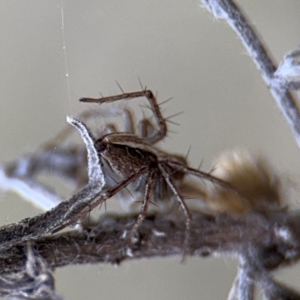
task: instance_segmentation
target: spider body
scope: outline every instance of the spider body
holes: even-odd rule
[[[147,167],[151,168],[151,164],[152,165],[157,163],[157,158],[155,154],[151,150],[150,146],[145,143],[140,139],[132,134],[120,133],[113,133],[105,136],[97,140],[95,146],[98,152],[107,162],[113,171],[119,175],[126,177],[137,171],[143,167]],[[126,143],[123,141],[126,140]]]
[[[145,191],[146,178],[150,173],[153,174],[153,188],[151,197],[154,202],[162,200],[172,196],[172,192],[168,186],[163,176],[159,166],[161,162],[168,160],[177,162],[185,165],[186,163],[184,158],[178,155],[172,155],[162,151],[144,141],[144,140],[132,134],[122,133],[111,133],[99,138],[95,143],[95,147],[100,156],[104,159],[110,169],[116,174],[124,179],[143,168],[147,168],[148,172],[133,183],[133,190],[142,193]],[[175,181],[183,179],[185,173],[167,164],[166,164],[165,168]]]

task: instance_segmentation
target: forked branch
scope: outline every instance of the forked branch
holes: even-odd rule
[[[300,111],[295,98],[289,91],[291,89],[299,89],[300,78],[299,57],[299,50],[296,50],[284,57],[283,61],[277,69],[276,64],[269,53],[250,22],[240,8],[231,0],[202,0],[205,7],[218,19],[225,19],[231,27],[237,34],[243,43],[253,61],[261,72],[264,80],[271,92],[286,120],[290,126],[298,144],[300,147]]]

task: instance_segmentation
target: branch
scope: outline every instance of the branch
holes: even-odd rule
[[[288,54],[284,59],[278,70],[274,62],[263,43],[262,40],[250,24],[242,10],[231,0],[202,0],[205,7],[218,19],[225,19],[241,40],[242,41],[250,56],[262,74],[263,79],[270,90],[285,118],[290,126],[298,144],[300,147],[300,112],[296,100],[289,91],[289,89],[298,89],[300,84],[300,73],[298,59],[300,54],[298,50]]]
[[[142,223],[137,240],[131,248],[126,237],[136,219],[136,216],[104,216],[98,226],[84,229],[80,232],[74,231],[40,238],[33,242],[36,250],[43,258],[51,268],[55,268],[73,264],[100,263],[120,263],[125,260],[172,256],[176,255],[180,257],[184,253],[191,256],[204,256],[220,254],[242,257],[247,253],[248,259],[254,262],[252,269],[257,268],[269,272],[278,268],[299,260],[300,256],[300,212],[290,213],[283,210],[264,214],[249,214],[242,216],[219,215],[215,216],[208,215],[194,211],[191,226],[191,234],[188,248],[184,249],[183,243],[185,236],[185,218],[180,214],[160,214],[149,217]],[[21,271],[24,254],[20,245],[15,245],[3,252],[0,261],[0,267],[3,274]],[[6,226],[13,236],[14,232],[10,226]]]
[[[290,213],[282,211],[268,213],[264,215],[256,214],[249,214],[237,217],[226,215],[210,216],[194,211],[191,226],[191,232],[188,249],[184,248],[185,228],[185,218],[180,214],[161,214],[148,217],[142,224],[139,231],[139,236],[134,245],[129,246],[126,237],[136,219],[136,216],[104,216],[100,224],[96,227],[84,229],[80,232],[74,231],[40,238],[32,243],[37,253],[49,268],[53,269],[69,265],[105,263],[118,264],[126,260],[133,260],[158,257],[179,256],[186,255],[204,257],[217,254],[239,257],[246,263],[240,267],[240,271],[234,284],[235,290],[230,294],[233,300],[235,292],[239,293],[239,299],[245,299],[244,291],[249,291],[251,300],[253,285],[259,286],[268,299],[279,299],[278,295],[283,299],[300,299],[300,294],[286,286],[273,280],[270,275],[271,271],[299,260],[300,256],[300,212]],[[19,278],[19,287],[21,283],[19,273],[24,274],[25,244],[15,245],[3,252],[0,260],[1,278],[6,278],[12,274]],[[0,279],[0,291],[4,290]]]

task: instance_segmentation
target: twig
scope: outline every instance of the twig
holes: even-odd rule
[[[75,231],[41,238],[36,240],[33,244],[37,253],[42,257],[51,268],[55,268],[73,264],[100,263],[107,263],[118,264],[126,260],[133,260],[154,257],[163,257],[176,255],[180,258],[183,252],[191,256],[206,256],[216,254],[230,255],[240,257],[248,255],[246,262],[251,261],[251,268],[246,268],[241,264],[241,273],[251,277],[251,281],[270,293],[270,285],[274,285],[272,291],[277,290],[281,292],[291,293],[289,289],[281,284],[271,280],[269,275],[270,271],[289,264],[299,259],[300,255],[300,212],[294,213],[287,213],[283,210],[266,215],[252,214],[240,217],[222,215],[215,217],[206,215],[198,212],[194,212],[191,227],[191,235],[189,249],[184,249],[183,243],[185,232],[185,218],[180,214],[165,215],[161,214],[148,217],[141,225],[138,238],[135,244],[129,248],[126,236],[135,221],[136,216],[105,216],[97,227],[82,230],[82,232]],[[0,260],[0,268],[3,274],[22,271],[24,255],[21,245],[15,245],[6,251],[3,251]],[[290,238],[282,237],[282,232],[287,232]],[[246,283],[240,279],[240,285]]]
[[[237,34],[243,43],[253,61],[261,72],[264,80],[271,92],[279,107],[291,128],[299,147],[300,145],[300,112],[295,99],[288,90],[292,86],[289,84],[281,84],[277,77],[281,72],[276,72],[277,67],[267,50],[258,34],[255,31],[240,8],[231,0],[202,0],[205,7],[217,18],[226,20],[231,27]],[[298,69],[298,82],[300,72]],[[289,75],[284,73],[284,78]]]

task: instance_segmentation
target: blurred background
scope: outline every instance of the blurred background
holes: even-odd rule
[[[23,1],[1,0],[0,5],[0,95],[1,99],[0,120],[0,161],[5,162],[16,158],[21,154],[34,151],[66,125],[66,115],[76,115],[86,109],[93,109],[97,106],[77,103],[79,98],[85,96],[112,95],[120,92],[117,86],[116,80],[126,92],[140,89],[138,78],[148,87],[158,93],[158,102],[175,97],[164,106],[166,116],[184,112],[174,119],[180,126],[170,125],[172,132],[162,147],[171,151],[185,154],[191,145],[189,161],[195,168],[203,159],[203,169],[209,169],[218,154],[231,149],[244,148],[253,153],[261,153],[267,157],[282,176],[295,182],[299,181],[300,151],[289,129],[256,68],[235,34],[224,21],[216,21],[197,1],[163,0],[133,0],[125,1],[117,0],[55,1],[35,0]],[[85,299],[225,299],[236,273],[236,260],[229,258],[210,258],[206,259],[190,258],[182,264],[179,257],[126,263],[116,268],[110,265],[76,266],[55,270],[57,291],[68,299],[78,300]],[[296,48],[300,42],[300,2],[296,0],[285,1],[281,0],[247,1],[237,1],[248,15],[279,63],[284,54]],[[41,212],[13,193],[1,193],[0,225],[15,222],[25,217],[36,215]],[[295,287],[299,284],[300,267],[280,271],[279,278]],[[140,113],[138,105],[134,101],[133,106]]]

